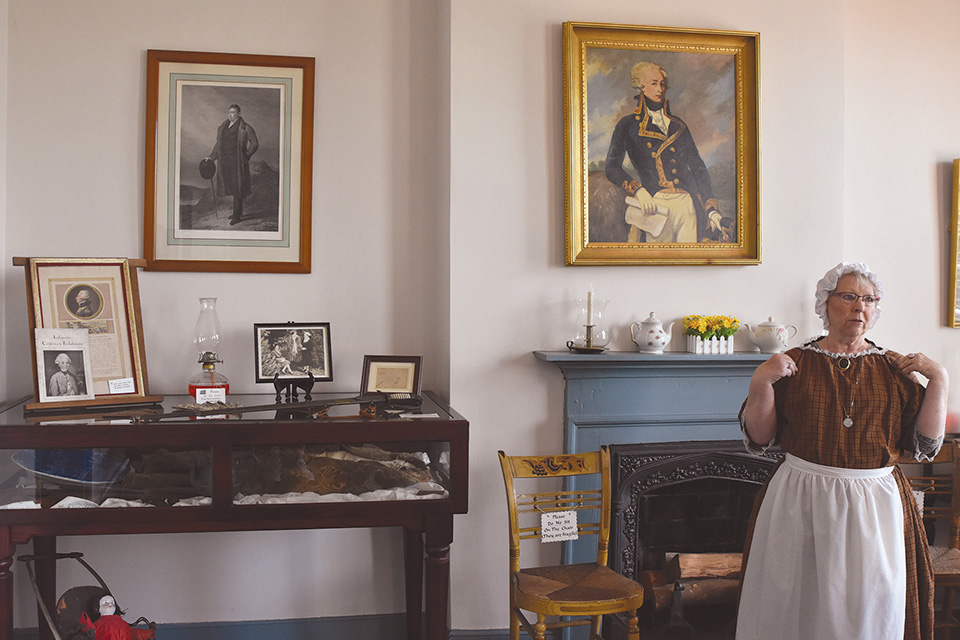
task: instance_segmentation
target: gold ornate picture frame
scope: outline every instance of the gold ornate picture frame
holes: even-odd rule
[[[667,265],[758,264],[761,259],[759,191],[758,101],[759,95],[759,33],[569,22],[563,24],[564,135],[565,141],[565,260],[567,265]]]
[[[950,261],[948,269],[949,274],[947,315],[946,320],[946,326],[960,329],[960,296],[958,296],[958,287],[960,287],[960,279],[958,279],[958,270],[960,270],[960,252],[958,248],[960,237],[960,159],[955,159],[953,163],[952,178],[952,205],[949,230],[950,234]]]
[[[25,266],[35,402],[26,404],[26,410],[105,406],[161,402],[162,396],[149,394],[136,267],[143,266],[143,262],[121,258],[14,258],[14,266]],[[73,399],[65,395],[54,401],[40,393],[39,382],[44,371],[38,364],[38,350],[35,338],[37,329],[85,329],[89,337],[89,357],[83,359],[92,376],[92,389],[85,388],[84,397]]]
[[[147,270],[178,271],[309,273],[311,269],[312,164],[315,58],[158,50],[147,50],[144,205],[144,256]]]

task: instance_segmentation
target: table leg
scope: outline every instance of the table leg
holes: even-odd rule
[[[424,549],[423,534],[420,530],[403,527],[404,541],[405,585],[407,629],[407,640],[421,640],[422,626],[423,584],[424,562]]]
[[[15,546],[10,543],[10,531],[8,527],[1,527],[0,532],[0,640],[13,640],[13,605],[14,577],[11,571]]]
[[[37,559],[35,563],[35,570],[38,588],[50,614],[54,616],[57,597],[56,590],[56,578],[57,572],[56,561],[53,557],[57,552],[57,538],[53,536],[34,536],[33,541],[33,552]],[[38,602],[38,616],[39,640],[54,640],[54,635],[47,622],[42,609]]]
[[[426,521],[426,545],[425,578],[426,600],[426,640],[449,640],[448,604],[450,575],[449,566],[449,552],[453,534],[453,515],[444,516],[427,516]]]

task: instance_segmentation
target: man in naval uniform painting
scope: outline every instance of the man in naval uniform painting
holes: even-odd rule
[[[627,242],[668,243],[694,243],[709,239],[729,241],[729,224],[723,220],[708,172],[686,123],[670,111],[666,98],[668,85],[667,72],[661,65],[646,61],[635,63],[631,72],[632,86],[640,91],[635,112],[620,119],[615,127],[605,164],[605,177],[622,190],[627,202],[626,222],[631,225]],[[632,175],[623,168],[625,154],[629,158],[637,175]]]

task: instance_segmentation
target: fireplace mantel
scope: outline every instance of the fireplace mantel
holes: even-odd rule
[[[750,378],[757,366],[769,358],[770,354],[755,352],[742,352],[732,355],[699,355],[682,352],[667,352],[660,354],[609,351],[601,354],[578,354],[568,351],[534,351],[535,357],[558,366],[565,378],[564,423],[564,451],[569,453],[597,450],[601,445],[676,441],[741,439],[737,415],[748,390]]]

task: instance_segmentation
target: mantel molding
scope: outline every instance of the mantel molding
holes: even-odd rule
[[[554,364],[560,369],[566,379],[605,377],[657,377],[665,375],[684,377],[725,377],[731,375],[751,375],[758,365],[767,360],[771,354],[755,352],[739,352],[733,355],[695,354],[684,352],[666,352],[659,354],[617,351],[608,351],[601,354],[579,354],[569,351],[533,351],[537,359]]]

